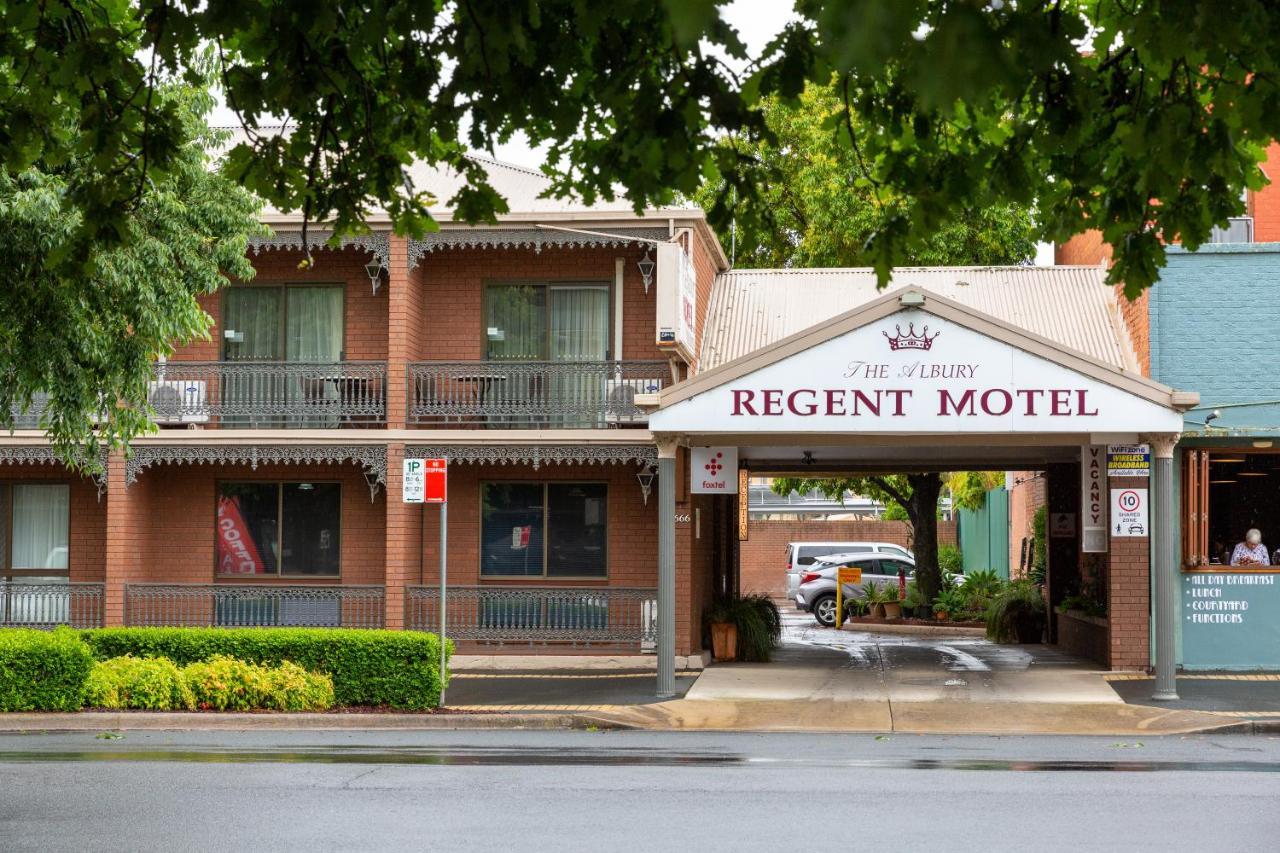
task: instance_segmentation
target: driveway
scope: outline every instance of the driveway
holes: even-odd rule
[[[807,613],[784,613],[783,644],[769,664],[715,664],[703,673],[685,696],[690,700],[752,701],[813,700],[892,702],[1009,702],[1121,704],[1123,700],[1110,688],[1096,664],[1066,655],[1049,645],[997,645],[981,637],[963,634],[919,636],[821,628]]]

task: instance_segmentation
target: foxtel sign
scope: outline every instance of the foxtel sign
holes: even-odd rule
[[[1053,349],[1038,346],[1023,349],[920,309],[910,308],[821,342],[691,396],[651,415],[650,428],[656,431],[721,432],[737,434],[752,432],[998,433],[1002,432],[1089,433],[1179,430],[1182,418],[1175,410],[1068,366],[1082,362],[1063,354],[1063,363],[1051,359]]]

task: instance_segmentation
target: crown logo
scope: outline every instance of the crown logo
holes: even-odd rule
[[[940,332],[929,335],[927,325],[923,326],[921,332],[917,333],[914,327],[914,323],[910,323],[908,332],[904,335],[899,324],[895,325],[896,335],[891,337],[887,332],[881,331],[888,341],[890,349],[894,351],[906,349],[922,350],[927,351],[931,349],[933,341],[939,336]]]

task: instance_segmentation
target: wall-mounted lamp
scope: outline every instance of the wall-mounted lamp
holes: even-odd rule
[[[812,451],[804,451],[801,460],[802,464],[810,466],[817,464]]]
[[[1213,409],[1206,417],[1204,421],[1204,426],[1207,428],[1212,421],[1221,417],[1222,413],[1220,409]]]
[[[376,294],[381,283],[381,275],[384,268],[382,264],[379,260],[375,259],[364,266],[371,283],[373,295]]]
[[[656,465],[649,465],[641,468],[636,475],[641,490],[643,503],[647,506],[647,501],[652,489],[652,485],[658,470]]]
[[[655,267],[655,262],[651,255],[651,250],[647,248],[644,257],[637,261],[637,266],[641,274],[646,296],[649,291],[652,280]]]

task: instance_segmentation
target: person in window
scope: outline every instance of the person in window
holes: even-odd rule
[[[1261,541],[1261,535],[1259,529],[1249,529],[1246,533],[1244,541],[1237,544],[1232,553],[1230,562],[1231,566],[1257,566],[1270,565],[1269,552]]]

